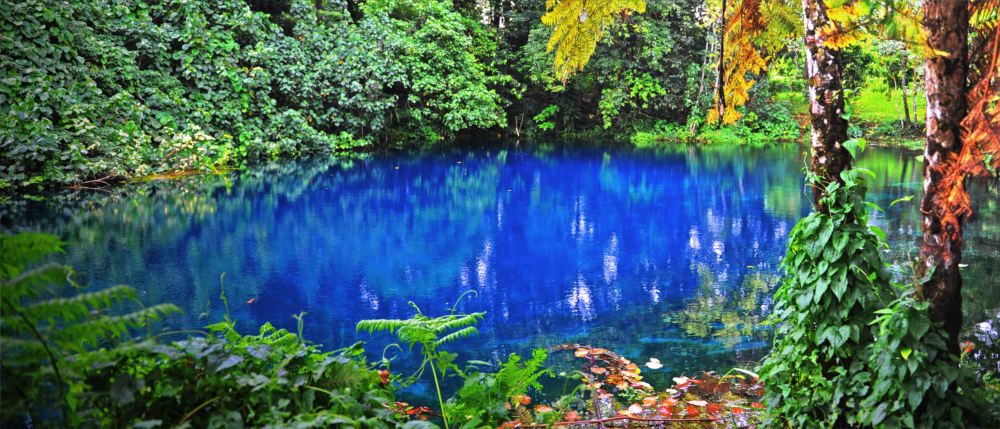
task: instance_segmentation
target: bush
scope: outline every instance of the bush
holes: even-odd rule
[[[497,45],[479,23],[452,12],[450,2],[434,0],[414,2],[383,0],[364,3],[360,20],[350,19],[345,1],[292,1],[273,18],[281,28],[240,0],[199,1],[105,0],[66,3],[56,0],[22,0],[0,4],[0,60],[3,66],[0,87],[0,192],[11,193],[33,187],[41,191],[54,184],[72,184],[106,176],[131,177],[178,170],[206,170],[276,158],[353,149],[373,143],[402,140],[436,141],[469,129],[488,129],[506,124],[501,97],[486,83],[504,81],[493,69],[490,76],[473,54],[489,55]]]

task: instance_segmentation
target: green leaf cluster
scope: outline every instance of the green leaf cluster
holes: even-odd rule
[[[878,252],[884,245],[884,231],[867,224],[866,189],[862,175],[873,173],[857,168],[842,172],[841,179],[826,186],[822,203],[830,213],[814,211],[793,228],[783,266],[787,274],[775,297],[776,308],[771,322],[778,325],[774,346],[759,372],[765,385],[768,417],[764,424],[799,427],[953,427],[977,420],[982,409],[975,406],[979,394],[967,369],[960,367],[956,355],[947,352],[941,327],[932,324],[927,313],[928,303],[913,298],[914,288],[891,285],[889,273]],[[844,143],[853,155],[864,148],[863,140]],[[809,180],[815,183],[818,179],[809,173]]]
[[[466,373],[464,384],[453,397],[448,400],[446,407],[448,414],[464,428],[495,427],[510,419],[510,403],[517,403],[516,397],[528,393],[530,388],[540,392],[543,388],[537,379],[545,375],[553,377],[552,371],[541,367],[548,355],[545,349],[534,349],[530,359],[522,362],[522,358],[515,353],[511,354],[506,362],[499,364],[500,368],[496,373],[472,371]]]
[[[30,189],[45,191],[55,184],[84,184],[99,179],[132,177],[184,170],[210,170],[278,158],[356,149],[379,142],[437,141],[470,129],[487,129],[505,124],[504,102],[488,82],[504,80],[475,56],[494,53],[496,42],[480,24],[453,11],[450,2],[437,0],[410,1],[388,0],[365,2],[358,19],[351,18],[346,1],[280,1],[274,15],[253,9],[260,4],[238,0],[201,1],[101,0],[90,2],[63,2],[55,0],[21,0],[0,4],[0,190],[4,194]]]
[[[843,183],[835,181],[828,185],[822,202],[830,213],[815,211],[798,223],[790,234],[788,249],[783,265],[786,272],[785,280],[775,295],[776,307],[773,318],[778,325],[774,348],[761,369],[761,376],[768,388],[766,396],[771,422],[784,421],[794,426],[857,425],[862,402],[868,394],[873,376],[867,364],[872,352],[870,347],[878,338],[878,330],[869,324],[875,311],[883,307],[881,300],[888,297],[890,275],[878,252],[881,242],[874,232],[868,228],[866,208],[863,199],[866,189],[857,169],[842,172]]]
[[[169,344],[147,341],[116,349],[94,361],[85,381],[94,397],[89,417],[101,427],[124,427],[138,425],[149,427],[317,427],[343,426],[381,428],[402,427],[392,408],[393,396],[389,386],[382,384],[378,374],[365,363],[362,342],[334,352],[321,352],[316,346],[305,344],[298,335],[264,324],[257,335],[239,335],[231,323],[223,322],[208,327],[212,335],[190,338]]]

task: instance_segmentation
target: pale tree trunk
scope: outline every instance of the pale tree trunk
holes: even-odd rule
[[[904,111],[905,123],[908,126],[912,126],[912,122],[908,102],[908,84],[907,79],[908,57],[908,53],[904,50],[902,61],[902,77],[901,79],[903,111]]]
[[[923,26],[928,35],[928,42],[931,48],[944,52],[948,55],[926,59],[925,68],[926,110],[926,145],[923,162],[924,174],[924,194],[921,204],[923,216],[923,234],[916,274],[919,279],[932,272],[930,279],[919,286],[923,296],[930,303],[929,314],[932,320],[942,322],[949,337],[948,346],[952,352],[958,353],[958,337],[962,324],[961,274],[959,270],[962,254],[962,224],[966,214],[955,211],[949,198],[956,198],[954,186],[941,186],[947,176],[958,173],[958,156],[962,148],[960,124],[967,113],[966,96],[967,60],[968,5],[966,0],[925,0]]]
[[[850,154],[841,144],[847,140],[847,121],[841,116],[845,113],[840,60],[840,53],[836,50],[824,47],[819,30],[829,23],[823,0],[802,0],[804,15],[806,51],[806,75],[809,93],[809,104],[811,128],[810,142],[811,150],[811,171],[820,177],[820,182],[813,185],[812,190],[814,204],[820,212],[828,212],[827,208],[821,206],[820,201],[826,185],[833,181],[840,181],[840,172],[850,168]]]

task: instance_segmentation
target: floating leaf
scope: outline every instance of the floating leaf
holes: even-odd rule
[[[708,404],[706,407],[707,412],[711,414],[717,413],[718,412],[722,410],[722,407],[716,404]]]
[[[671,409],[664,406],[665,407],[661,407],[656,411],[660,414],[665,417],[669,418],[673,415],[673,411]]]
[[[686,408],[687,414],[690,416],[696,416],[699,414],[699,410],[691,405],[687,405]]]
[[[578,358],[587,356],[589,352],[589,350],[581,348],[579,349],[578,349],[574,352],[574,356]]]
[[[631,405],[630,405],[628,409],[628,412],[633,414],[637,414],[642,413],[643,409],[639,404],[635,403]]]
[[[643,398],[642,403],[643,407],[651,407],[659,403],[656,397],[648,396],[650,397],[647,397]]]
[[[655,358],[650,358],[648,362],[644,364],[647,367],[651,369],[659,369],[663,367],[662,363],[657,359]]]
[[[519,395],[517,396],[518,402],[522,405],[528,405],[532,402],[530,396],[526,395]]]
[[[689,403],[687,404],[694,405],[700,407],[704,407],[708,404],[707,401],[701,400],[690,400],[685,402]]]
[[[551,407],[546,405],[539,405],[534,408],[535,412],[540,413],[548,413],[553,411],[555,410]]]

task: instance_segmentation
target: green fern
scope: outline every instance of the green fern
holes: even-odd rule
[[[437,369],[441,369],[442,377],[449,368],[461,375],[461,371],[453,362],[455,354],[438,351],[440,346],[478,333],[475,325],[485,316],[485,312],[466,314],[455,314],[457,304],[466,294],[462,294],[449,314],[433,318],[424,315],[418,306],[410,300],[409,304],[416,309],[417,314],[409,319],[371,319],[359,321],[355,328],[359,332],[365,331],[369,333],[388,332],[395,335],[398,340],[409,345],[411,352],[415,345],[420,344],[424,358],[418,370],[411,378],[414,381],[418,380],[426,367],[430,365],[446,429],[448,428],[448,415],[446,414],[437,376]]]
[[[51,235],[33,233],[0,237],[0,347],[0,366],[3,376],[3,396],[6,402],[0,415],[0,423],[23,419],[26,415],[33,424],[45,426],[48,419],[57,418],[64,427],[71,425],[75,400],[69,393],[81,389],[73,363],[81,360],[79,354],[107,345],[110,341],[128,338],[132,330],[180,311],[175,305],[163,304],[143,309],[133,289],[127,286],[116,286],[98,291],[82,293],[71,267],[50,263],[29,269],[29,265],[38,262],[46,255],[59,252],[63,243]],[[121,311],[126,303],[137,303],[141,308],[125,314],[109,315],[113,309]],[[53,415],[50,404],[59,404],[59,411]]]
[[[500,368],[496,373],[474,372],[468,375],[462,388],[448,402],[448,410],[463,427],[496,427],[511,418],[508,404],[517,404],[516,396],[528,394],[530,389],[540,391],[542,387],[538,380],[543,375],[554,376],[551,370],[541,368],[547,357],[546,349],[534,349],[531,359],[523,362],[521,357],[515,353],[511,354],[506,362],[499,364]],[[516,405],[517,412],[524,412],[528,410]],[[532,421],[530,417],[520,421]]]

